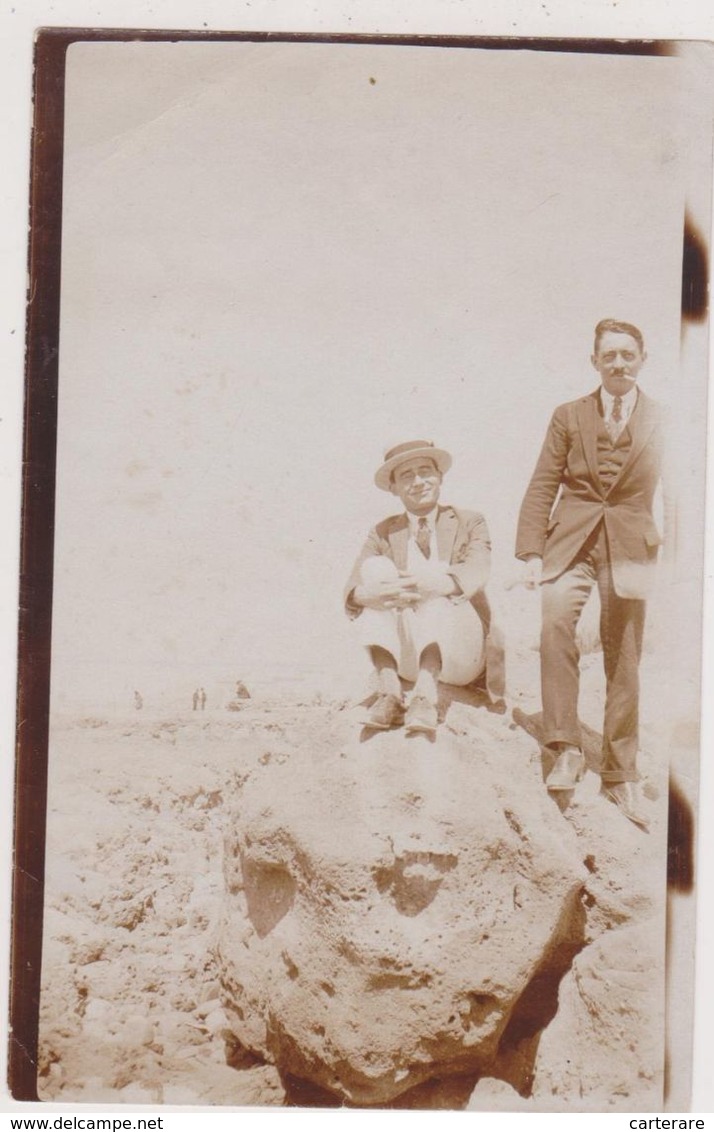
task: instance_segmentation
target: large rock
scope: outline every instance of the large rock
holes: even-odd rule
[[[563,814],[577,837],[580,854],[588,871],[584,902],[587,914],[584,932],[585,946],[574,958],[557,989],[557,1009],[548,1025],[538,1032],[524,1025],[511,1033],[492,1072],[503,1080],[481,1079],[468,1106],[480,1110],[516,1109],[524,1111],[661,1111],[664,1103],[665,1023],[665,867],[667,848],[666,759],[649,748],[640,759],[647,772],[645,791],[652,828],[647,836],[599,795],[600,777],[588,772]],[[517,1091],[510,1094],[504,1087],[504,1079]]]
[[[534,995],[532,987],[553,987],[582,943],[584,916],[581,897],[585,876],[573,831],[546,794],[530,741],[501,720],[455,703],[435,743],[395,731],[358,742],[359,727],[343,713],[282,745],[268,744],[238,787],[225,850],[226,906],[219,947],[225,1011],[237,1042],[277,1065],[284,1076],[310,1080],[343,1100],[362,1105],[384,1104],[432,1077],[486,1072],[499,1060],[499,1044],[520,1022],[535,1033],[553,1016],[553,994]]]

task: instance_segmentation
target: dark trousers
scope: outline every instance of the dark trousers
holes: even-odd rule
[[[639,672],[645,617],[645,601],[621,598],[614,592],[606,532],[602,523],[590,537],[570,567],[559,577],[542,585],[541,677],[543,712],[544,742],[546,746],[560,743],[582,747],[578,716],[579,672],[580,656],[576,638],[578,620],[594,584],[598,586],[601,604],[600,632],[603,651],[606,685],[601,777],[604,784],[637,780],[636,760],[638,745],[639,701]]]

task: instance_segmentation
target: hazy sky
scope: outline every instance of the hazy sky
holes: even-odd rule
[[[53,667],[54,702],[115,696],[143,683],[158,688],[333,668],[350,646],[341,609],[342,585],[370,523],[398,508],[371,481],[384,447],[415,436],[433,438],[455,456],[443,499],[485,512],[494,540],[494,587],[510,575],[517,510],[554,405],[597,386],[590,362],[593,325],[603,316],[623,317],[642,326],[650,352],[641,383],[658,398],[677,401],[685,130],[676,59],[361,45],[82,43],[68,49]]]

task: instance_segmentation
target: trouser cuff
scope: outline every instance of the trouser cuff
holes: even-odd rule
[[[548,747],[552,747],[556,745],[562,745],[582,749],[581,736],[563,731],[556,731],[547,733],[543,741],[543,746]]]

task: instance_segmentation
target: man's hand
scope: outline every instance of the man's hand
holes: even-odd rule
[[[536,555],[532,555],[524,562],[522,571],[521,580],[526,589],[535,590],[540,586],[542,577],[542,558]]]
[[[367,608],[378,610],[399,610],[412,607],[422,600],[417,588],[416,578],[405,572],[400,572],[400,577],[396,579],[359,585],[353,590],[352,599],[355,604]]]

